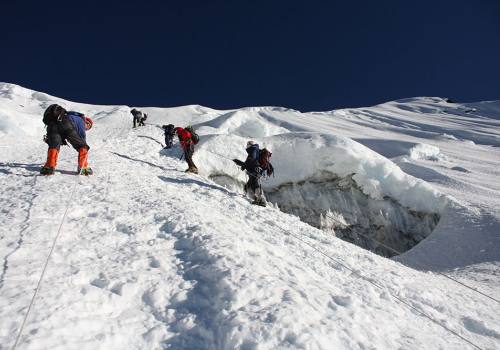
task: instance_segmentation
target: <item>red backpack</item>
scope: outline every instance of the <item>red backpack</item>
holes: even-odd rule
[[[274,172],[274,170],[272,164],[270,163],[270,159],[272,155],[270,151],[265,148],[263,148],[259,153],[259,164],[262,169],[262,170],[267,172],[267,176],[271,176]]]

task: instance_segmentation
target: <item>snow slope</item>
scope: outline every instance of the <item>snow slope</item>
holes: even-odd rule
[[[255,107],[223,112],[199,106],[142,109],[149,115],[147,127],[131,130],[130,107],[86,105],[70,102],[11,84],[0,84],[0,228],[0,255],[3,261],[0,278],[0,349],[378,349],[467,348],[500,349],[500,304],[439,275],[425,270],[442,271],[498,299],[500,294],[500,244],[499,179],[500,103],[452,104],[437,98],[415,98],[367,108],[307,113],[276,107]],[[263,208],[250,205],[237,188],[246,178],[230,160],[244,157],[244,145],[249,137],[272,150],[277,176],[264,184],[268,191],[284,185],[351,175],[365,197],[378,202],[388,197],[409,210],[438,213],[441,218],[433,232],[415,247],[392,261],[339,239],[273,207]],[[53,101],[92,116],[96,124],[88,134],[94,177],[75,177],[76,151],[63,146],[55,177],[36,176],[46,153],[40,114]],[[187,175],[178,149],[163,151],[160,125],[171,122],[177,125],[194,124],[202,136],[194,158],[202,174]],[[42,275],[36,298],[32,299]]]

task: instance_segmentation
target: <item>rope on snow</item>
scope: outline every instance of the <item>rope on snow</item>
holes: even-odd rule
[[[497,299],[479,290],[460,281],[444,273],[437,271],[433,271],[431,272],[442,276],[458,284],[479,294],[494,301],[495,302],[500,304],[500,300]],[[358,234],[375,242],[395,253],[399,255],[403,254],[403,253],[379,241],[374,238],[367,235],[355,229],[351,229],[354,233]],[[343,224],[337,219],[327,214],[326,216],[341,224]]]
[[[364,280],[379,289],[388,293],[397,300],[422,316],[428,319],[448,332],[454,335],[475,348],[479,350],[485,350],[470,340],[461,335],[457,332],[451,329],[417,307],[412,305],[399,296],[388,289],[384,288],[384,286],[365,276],[359,272],[348,266],[340,260],[336,259],[324,252],[313,244],[303,239],[299,236],[288,231],[279,226],[274,226],[280,229],[288,235],[292,236],[327,258],[341,266],[350,271],[359,278]]]
[[[25,326],[30,313],[35,303],[37,295],[39,291],[48,265],[56,244],[59,237],[68,212],[71,205],[74,194],[76,191],[78,180],[78,176],[75,179],[73,188],[60,224],[52,245],[46,260],[36,287],[35,291],[31,300],[29,306],[22,323],[14,344],[11,350],[16,350],[21,338]]]

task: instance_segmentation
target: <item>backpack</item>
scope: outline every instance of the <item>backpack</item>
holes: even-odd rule
[[[45,110],[43,118],[43,123],[46,125],[60,121],[62,117],[66,114],[66,110],[64,108],[57,104],[52,104]]]
[[[78,112],[72,111],[70,111],[66,113],[67,118],[72,124],[80,137],[84,140],[86,139],[86,124],[87,122],[85,117],[84,114]],[[93,124],[89,117],[88,119],[90,124]]]
[[[139,120],[143,117],[143,113],[140,111],[136,109],[132,109],[131,111],[131,115],[132,114],[134,118]]]
[[[188,127],[184,128],[192,134],[191,139],[194,144],[197,144],[199,141],[199,136],[194,130],[192,126],[188,126]]]
[[[263,148],[259,153],[259,164],[263,171],[267,171],[267,176],[271,176],[274,172],[273,166],[270,162],[270,157],[271,159],[272,154],[270,151],[265,148]]]
[[[164,130],[165,128],[165,133],[170,136],[173,137],[175,133],[175,126],[173,124],[169,124],[164,126],[165,127]]]

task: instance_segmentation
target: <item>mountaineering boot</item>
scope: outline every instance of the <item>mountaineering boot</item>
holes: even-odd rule
[[[48,148],[47,160],[44,166],[41,168],[40,173],[42,175],[53,175],[54,173],[55,168],[57,164],[57,161],[59,150],[55,148]]]
[[[88,175],[93,175],[93,171],[90,167],[86,166],[88,167],[80,169],[79,168],[78,173],[81,175],[90,176]]]
[[[255,193],[255,198],[252,204],[261,206],[266,207],[267,204],[262,192],[262,189],[259,184],[259,188],[255,189],[254,195]]]
[[[92,169],[88,166],[88,149],[84,147],[83,147],[79,149],[78,158],[78,168],[77,170],[78,174],[88,176],[88,175],[92,175],[93,173]]]
[[[196,167],[190,166],[189,166],[187,170],[184,172],[198,174],[198,169]]]
[[[40,169],[40,174],[43,175],[53,175],[55,170],[54,168],[45,167],[45,166]]]
[[[265,207],[267,206],[266,202],[262,199],[255,199],[251,204],[255,205],[259,205],[260,206]]]

